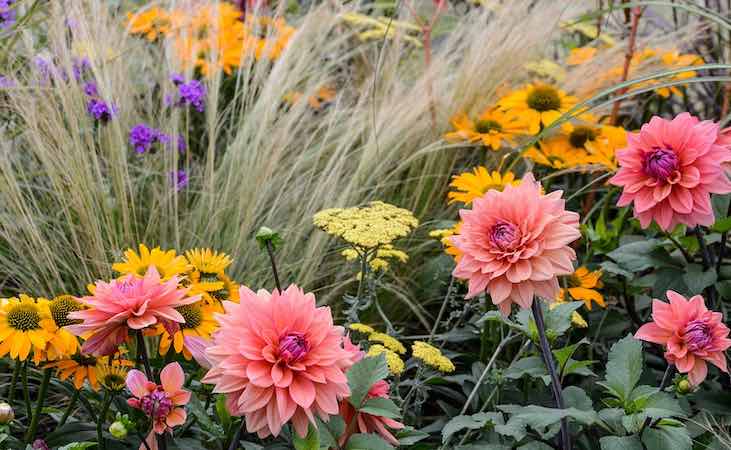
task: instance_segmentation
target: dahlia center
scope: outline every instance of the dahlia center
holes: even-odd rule
[[[569,141],[572,147],[577,148],[584,148],[587,141],[591,141],[595,140],[597,136],[597,132],[593,128],[585,126],[581,126],[574,128],[569,135]]]
[[[509,250],[515,247],[519,240],[519,231],[515,225],[506,221],[499,221],[492,226],[489,232],[489,240],[493,245],[502,250]]]
[[[304,334],[297,332],[290,332],[282,337],[279,342],[279,355],[281,359],[287,363],[294,363],[299,361],[304,358],[309,350],[309,344]]]
[[[164,420],[172,410],[174,406],[173,403],[164,391],[159,388],[158,389],[144,396],[140,401],[140,405],[145,414],[156,421]]]
[[[202,321],[202,311],[200,307],[194,304],[188,304],[190,305],[185,305],[175,308],[183,317],[185,321],[184,323],[180,324],[180,327],[186,329],[192,329],[196,328],[201,325]]]
[[[713,337],[711,332],[711,328],[705,321],[699,320],[695,320],[688,323],[685,328],[683,336],[689,351],[694,352],[705,349],[707,347],[711,344]]]
[[[649,176],[661,181],[671,181],[671,178],[678,168],[679,164],[678,158],[673,150],[657,148],[646,156],[643,162],[643,171]]]
[[[489,133],[493,131],[499,132],[502,131],[502,125],[498,122],[494,120],[488,120],[478,120],[475,125],[475,129],[478,133],[485,134]]]
[[[41,318],[37,308],[34,306],[21,304],[10,309],[7,314],[7,320],[9,325],[13,328],[20,331],[28,331],[40,328],[40,324]]]
[[[557,90],[549,86],[541,86],[535,88],[528,93],[526,101],[529,107],[537,111],[541,112],[560,109],[561,105],[561,99]]]
[[[75,324],[81,323],[82,320],[69,319],[68,315],[72,312],[82,310],[82,305],[71,296],[64,295],[56,298],[50,302],[49,308],[54,321],[58,327],[62,327]]]

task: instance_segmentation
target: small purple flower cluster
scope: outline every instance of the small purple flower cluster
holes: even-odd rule
[[[116,105],[110,104],[99,98],[91,98],[87,104],[87,110],[90,116],[91,116],[97,121],[102,123],[106,123],[111,120],[118,111]]]
[[[170,137],[159,130],[142,123],[133,126],[129,134],[129,141],[137,153],[144,153],[150,150],[154,144],[159,143],[163,144],[170,142]]]
[[[206,89],[204,84],[199,81],[194,79],[186,82],[183,76],[179,74],[175,74],[171,76],[171,80],[178,90],[176,98],[169,97],[165,100],[168,105],[172,105],[180,107],[191,106],[195,108],[199,112],[203,112],[205,108],[205,103]]]
[[[182,190],[186,186],[187,186],[189,182],[189,178],[187,172],[184,170],[176,170],[178,171],[173,171],[169,173],[171,184],[175,187],[176,191]]]
[[[16,12],[13,6],[16,0],[0,0],[0,30],[8,29],[14,25],[16,21]]]

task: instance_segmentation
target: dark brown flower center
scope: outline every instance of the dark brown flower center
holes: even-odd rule
[[[202,311],[199,305],[193,304],[188,304],[190,305],[185,305],[175,308],[183,317],[185,319],[185,323],[180,324],[180,327],[186,329],[192,329],[196,328],[201,325],[202,321]]]
[[[40,324],[41,318],[37,307],[31,305],[21,304],[10,309],[7,315],[8,324],[13,328],[20,331],[28,331],[40,328]]]
[[[58,327],[63,327],[69,325],[77,324],[82,322],[82,320],[68,318],[69,313],[81,310],[83,305],[70,295],[64,295],[55,298],[50,303],[49,308],[54,321]]]
[[[496,131],[498,132],[502,131],[502,126],[498,121],[487,119],[489,120],[478,120],[475,125],[475,130],[479,133],[486,134],[492,131]]]
[[[570,133],[569,137],[569,141],[572,147],[577,148],[584,148],[587,141],[591,141],[595,140],[598,134],[596,130],[590,127],[584,126],[578,126]]]
[[[530,91],[527,97],[527,103],[530,108],[541,112],[560,109],[561,105],[561,100],[558,91],[552,87],[548,86],[539,86]]]

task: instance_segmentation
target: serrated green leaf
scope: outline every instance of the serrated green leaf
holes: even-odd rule
[[[632,436],[625,436],[621,437],[617,436],[607,436],[600,438],[600,446],[601,450],[643,450],[642,444],[638,436],[634,435]]]
[[[208,433],[216,438],[221,439],[225,437],[225,431],[218,423],[214,423],[211,419],[209,413],[205,410],[203,405],[196,395],[191,395],[188,407],[191,413],[196,419],[202,430]]]
[[[640,272],[649,268],[657,267],[658,262],[652,252],[659,247],[660,243],[657,239],[646,239],[622,245],[615,250],[607,254],[620,268],[630,273],[635,273]]]
[[[573,313],[585,304],[582,302],[568,302],[556,305],[552,308],[544,307],[545,324],[548,333],[552,332],[553,336],[556,337],[563,335],[567,330],[571,328],[571,318]]]
[[[502,414],[498,413],[491,412],[487,413],[479,413],[472,415],[462,415],[454,417],[442,428],[442,442],[446,443],[452,435],[465,429],[473,430],[480,429],[489,424],[502,424],[503,422]]]
[[[355,434],[350,437],[345,448],[347,450],[391,450],[394,448],[379,436],[375,434]]]
[[[324,422],[320,419],[316,417],[317,426],[320,434],[320,443],[321,447],[330,448],[337,448],[339,437],[343,435],[346,427],[344,420],[341,416],[331,416],[329,422]]]
[[[385,417],[393,419],[398,418],[401,416],[399,407],[391,400],[387,398],[375,397],[367,400],[360,409],[361,412],[367,413],[372,415]]]
[[[95,442],[74,442],[66,445],[62,447],[59,447],[58,450],[83,450],[89,448],[96,447],[99,445]]]
[[[354,364],[347,372],[348,384],[350,388],[351,395],[349,402],[358,410],[363,404],[369,390],[377,382],[386,378],[389,374],[389,370],[383,355],[379,355],[375,357],[366,357]]]
[[[566,364],[576,351],[581,345],[586,345],[590,344],[590,340],[584,338],[575,344],[569,345],[559,349],[553,350],[553,354],[555,355],[558,366],[562,373],[565,368]]]
[[[566,407],[572,407],[580,410],[589,411],[593,411],[593,403],[591,399],[583,389],[577,386],[569,386],[563,389],[563,394]]]
[[[396,438],[398,439],[401,446],[409,446],[415,444],[420,441],[429,437],[428,433],[422,431],[416,430],[413,427],[407,426],[400,430],[396,434]]]
[[[632,391],[639,381],[642,371],[643,364],[642,353],[642,344],[630,334],[613,345],[610,350],[608,360],[606,367],[606,375],[604,384],[609,387],[619,398],[623,402],[629,399]]]
[[[542,442],[538,441],[534,441],[523,445],[517,448],[517,450],[553,450],[553,447],[550,446]]]
[[[688,289],[688,294],[691,295],[701,294],[705,288],[714,284],[718,278],[715,269],[710,269],[705,272],[700,264],[690,264],[685,267],[685,272],[683,275],[683,280]]]
[[[545,364],[540,356],[529,356],[531,357],[522,358],[512,364],[503,372],[503,376],[508,379],[519,379],[526,375],[535,378],[539,378],[547,375],[547,371],[545,367]]]
[[[542,438],[547,439],[556,434],[557,428],[551,426],[557,423],[565,417],[584,425],[590,425],[596,422],[598,417],[595,411],[584,411],[574,408],[558,409],[545,407],[534,405],[525,406],[513,405],[498,405],[499,409],[511,415],[508,421],[503,425],[495,425],[494,430],[500,434],[512,437],[517,440],[523,439],[527,434],[527,427],[531,428],[540,434]]]
[[[300,437],[295,431],[292,435],[293,443],[295,450],[320,450],[320,439],[319,432],[317,428],[311,424],[309,424],[308,433],[304,438]]]
[[[646,448],[654,450],[692,450],[692,440],[686,428],[684,427],[672,427],[650,428],[644,430],[642,434],[642,442]]]

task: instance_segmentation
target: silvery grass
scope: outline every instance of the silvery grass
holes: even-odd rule
[[[324,300],[350,279],[334,243],[310,224],[312,215],[323,208],[355,205],[376,198],[413,210],[419,218],[453,216],[446,208],[444,194],[455,163],[466,154],[443,143],[439,137],[449,126],[449,116],[460,110],[474,111],[495,101],[499,88],[531,79],[523,64],[552,51],[551,40],[558,31],[558,23],[582,12],[568,2],[542,1],[510,1],[509,6],[474,11],[447,34],[437,37],[430,71],[425,71],[421,52],[399,39],[362,43],[338,16],[357,7],[330,2],[314,8],[292,24],[299,29],[282,57],[271,66],[244,62],[235,81],[218,76],[206,80],[209,94],[202,129],[188,130],[196,112],[166,109],[160,99],[172,90],[169,74],[181,71],[168,42],[158,47],[125,32],[123,15],[110,12],[105,2],[52,2],[41,14],[40,28],[47,25],[47,40],[34,28],[25,29],[7,56],[17,87],[6,90],[0,102],[5,121],[0,132],[0,269],[6,288],[47,296],[67,292],[80,295],[89,281],[113,276],[109,263],[120,258],[121,251],[138,243],[182,250],[203,245],[234,255],[231,273],[236,280],[254,287],[272,287],[265,257],[257,248],[253,235],[262,224],[279,230],[286,240],[278,255],[286,285],[295,281],[309,289],[322,288]],[[102,98],[115,102],[120,112],[107,126],[95,127],[86,112],[86,98],[76,84],[40,85],[31,61],[38,54],[53,56],[68,73],[79,47],[92,56],[92,70]],[[128,129],[143,121],[172,135],[182,134],[205,143],[204,154],[195,162],[173,150],[137,156],[128,143]],[[339,87],[336,102],[315,117],[304,102],[283,109],[282,98],[293,89],[309,94],[328,81]],[[190,186],[178,192],[170,186],[168,175],[178,164],[190,169]],[[426,85],[432,82],[438,120],[436,129],[431,123]],[[396,297],[408,303],[408,286],[395,287]],[[222,94],[224,81],[233,94]],[[69,40],[69,17],[74,28]]]

